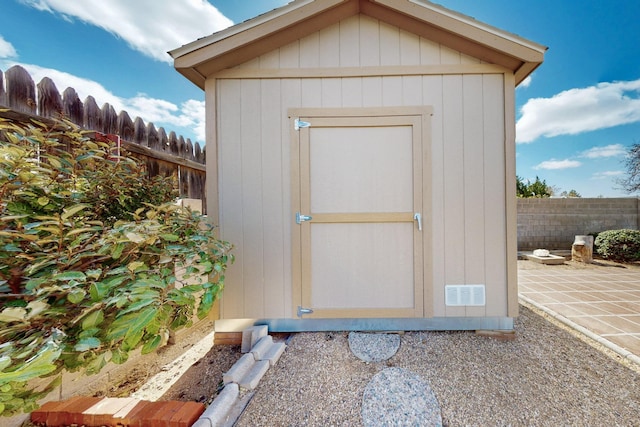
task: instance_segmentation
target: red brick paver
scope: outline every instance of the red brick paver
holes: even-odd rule
[[[191,427],[205,410],[204,404],[195,402],[168,401],[160,402],[151,402],[128,398],[111,398],[73,397],[67,400],[58,402],[47,402],[39,409],[31,413],[31,422],[50,427],[59,427],[73,425],[83,425],[87,427],[110,426],[137,427]]]

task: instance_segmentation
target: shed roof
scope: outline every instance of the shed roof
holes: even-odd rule
[[[174,67],[200,88],[204,88],[206,78],[222,70],[236,66],[269,51],[285,45],[354,15],[362,14],[398,27],[487,62],[500,65],[514,72],[517,85],[542,63],[546,47],[483,23],[474,19],[425,0],[294,0],[289,4],[195,41],[169,52],[174,59]]]

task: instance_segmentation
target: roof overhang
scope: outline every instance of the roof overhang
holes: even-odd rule
[[[205,80],[219,71],[233,67],[255,58],[266,52],[290,43],[354,15],[362,14],[398,27],[489,63],[496,64],[514,72],[516,85],[534,71],[543,61],[546,47],[488,25],[425,0],[295,0],[287,5],[188,44],[169,52],[174,59],[174,65],[177,70],[200,88],[204,89]]]

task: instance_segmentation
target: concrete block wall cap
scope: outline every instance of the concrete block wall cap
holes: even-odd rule
[[[268,352],[273,344],[273,340],[271,336],[267,335],[267,336],[263,337],[255,344],[251,350],[251,353],[254,357],[256,361],[264,359],[264,355]]]
[[[236,382],[237,383],[248,373],[256,362],[254,357],[252,353],[248,353],[244,355],[237,361],[234,364],[229,370],[229,371],[223,374],[223,381],[224,385]]]
[[[204,418],[200,417],[192,426],[193,427],[214,427],[211,423],[211,422],[208,418]]]
[[[213,344],[215,332],[211,332],[206,336],[192,346],[184,353],[176,359],[168,364],[141,387],[130,396],[143,400],[155,401],[159,399],[182,375],[191,366],[196,362],[202,359],[210,350]]]
[[[268,335],[268,325],[257,325],[246,329],[242,333],[242,338],[241,353],[248,353],[261,338]]]
[[[274,366],[278,361],[281,356],[284,352],[286,348],[286,345],[283,341],[278,343],[273,343],[270,348],[264,356],[262,360],[266,360],[269,361],[270,366]]]
[[[232,383],[225,386],[221,393],[217,396],[213,402],[200,417],[199,420],[205,419],[209,421],[211,426],[218,426],[223,424],[226,420],[231,409],[237,401],[239,396],[239,387],[237,383]]]
[[[258,384],[260,380],[268,370],[270,366],[270,362],[266,360],[256,361],[253,367],[238,383],[239,386],[245,389],[249,390],[253,390]]]

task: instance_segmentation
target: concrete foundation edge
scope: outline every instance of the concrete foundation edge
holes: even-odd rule
[[[256,325],[267,325],[270,332],[311,332],[334,331],[399,331],[421,330],[442,331],[465,330],[514,330],[514,318],[508,317],[435,317],[433,318],[365,318],[343,319],[221,319],[216,321],[215,330],[221,332],[237,332]]]

